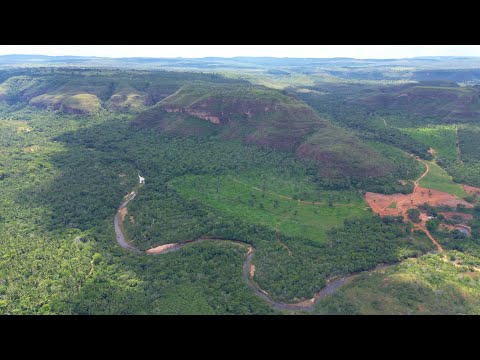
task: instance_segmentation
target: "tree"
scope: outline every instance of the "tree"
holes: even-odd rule
[[[407,214],[410,220],[415,223],[419,223],[420,221],[420,211],[417,209],[413,208],[407,210]]]
[[[426,222],[427,229],[431,232],[435,232],[438,228],[440,224],[440,221],[437,219],[431,219]]]
[[[477,198],[473,195],[470,195],[463,197],[464,200],[470,203],[475,203],[476,199]]]

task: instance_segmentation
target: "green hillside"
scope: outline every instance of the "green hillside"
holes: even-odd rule
[[[478,87],[444,80],[413,83],[417,77],[428,77],[429,68],[408,66],[422,61],[358,61],[354,59],[203,59],[123,60],[93,59],[78,64],[99,64],[103,67],[0,66],[0,314],[308,314],[430,314],[479,313],[480,229],[480,197],[471,195],[466,198],[473,206],[442,220],[440,214],[444,209],[423,206],[421,210],[438,217],[426,225],[445,251],[443,256],[431,238],[400,216],[379,217],[373,211],[375,202],[390,209],[407,205],[402,194],[411,194],[427,160],[432,168],[419,184],[465,197],[463,183],[480,186],[480,129],[477,104]],[[449,76],[474,81],[478,73],[470,59],[471,71],[434,71],[434,77]],[[307,301],[327,286],[332,293],[314,305],[292,310],[287,303]],[[176,250],[161,254],[144,251],[174,242]],[[397,194],[389,202],[381,195],[366,203],[366,192]],[[178,71],[149,70],[155,62]],[[461,222],[465,233],[452,229]],[[141,63],[146,66],[132,70],[130,66]],[[120,69],[112,69],[108,64],[122,64]],[[122,244],[121,237],[138,252]],[[133,200],[121,207],[126,196]],[[454,60],[441,60],[444,67]]]
[[[58,110],[62,112],[83,115],[93,115],[104,109],[108,109],[121,112],[136,111],[144,110],[150,106],[154,105],[164,98],[174,93],[184,84],[200,80],[207,80],[213,83],[218,82],[229,82],[233,81],[211,74],[181,73],[156,72],[124,71],[89,69],[54,69],[38,68],[6,71],[0,72],[0,101],[19,106],[31,105],[40,108]]]
[[[431,123],[458,123],[462,122],[475,123],[480,115],[480,89],[477,87],[469,87],[449,86],[439,83],[440,86],[425,86],[420,83],[401,87],[397,91],[391,92],[378,92],[370,95],[359,97],[358,102],[367,106],[371,109],[378,108],[384,111],[392,111],[415,115]]]
[[[457,252],[451,252],[447,255],[455,262],[444,261],[440,255],[426,255],[418,259],[409,259],[396,266],[361,275],[353,280],[334,295],[321,301],[316,308],[316,314],[351,314],[380,315],[385,314],[404,315],[408,314],[419,315],[441,315],[480,314],[480,292],[478,287],[479,273],[473,268],[478,265],[478,259],[474,257]]]
[[[438,125],[422,128],[406,128],[400,129],[415,139],[423,143],[430,148],[434,149],[435,155],[442,158],[455,160],[458,157],[456,144],[455,127],[454,125]]]
[[[434,162],[429,162],[430,172],[423,178],[419,182],[420,186],[431,189],[434,189],[445,192],[450,193],[460,198],[462,198],[467,195],[460,184],[454,183],[452,178],[444,169],[439,166]]]
[[[353,134],[319,117],[311,108],[288,93],[253,85],[198,84],[185,86],[172,95],[164,99],[155,107],[139,115],[135,121],[138,126],[152,127],[163,133],[191,135],[195,134],[204,135],[205,130],[192,131],[191,127],[184,126],[179,117],[196,117],[215,126],[208,126],[208,134],[216,134],[221,140],[239,140],[243,143],[293,152],[301,159],[312,160],[317,164],[319,176],[329,179],[343,178],[347,177],[356,180],[386,176],[395,167],[382,154],[360,140]]]

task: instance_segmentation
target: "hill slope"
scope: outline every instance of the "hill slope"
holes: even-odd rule
[[[299,158],[312,160],[316,163],[320,175],[327,178],[348,177],[355,179],[364,179],[370,177],[382,177],[394,168],[378,151],[362,142],[352,134],[319,117],[309,106],[284,92],[256,86],[237,84],[197,84],[183,86],[174,94],[160,101],[158,105],[140,114],[135,121],[136,126],[154,128],[163,133],[178,135],[217,135],[224,140],[240,140],[247,144],[294,152]],[[193,124],[192,117],[206,122],[203,128],[199,123]],[[195,127],[186,126],[187,119]]]
[[[18,69],[6,71],[0,71],[0,101],[17,106],[28,105],[43,109],[57,110],[66,113],[85,115],[93,115],[103,109],[123,112],[144,110],[177,91],[183,84],[204,79],[213,82],[229,82],[233,81],[211,74],[178,73],[160,72],[120,72],[112,70],[84,69],[41,69]]]
[[[456,123],[460,122],[469,123],[477,123],[480,116],[480,99],[479,101],[480,90],[480,86],[466,87],[459,87],[456,83],[450,84],[443,82],[430,82],[398,87],[398,91],[387,92],[365,96],[357,101],[367,105],[372,109],[381,109],[384,111],[396,111],[414,115],[427,119],[435,119],[434,122],[439,123]]]

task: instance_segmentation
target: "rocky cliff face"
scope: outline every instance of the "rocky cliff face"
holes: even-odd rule
[[[220,117],[211,114],[206,111],[201,111],[188,108],[183,109],[178,107],[171,107],[167,106],[163,108],[168,112],[171,113],[185,113],[191,115],[210,122],[216,124],[220,124],[221,122]]]

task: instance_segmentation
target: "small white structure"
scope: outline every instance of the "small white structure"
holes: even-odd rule
[[[145,184],[145,178],[139,175],[138,174],[139,179],[139,183],[141,184]]]

